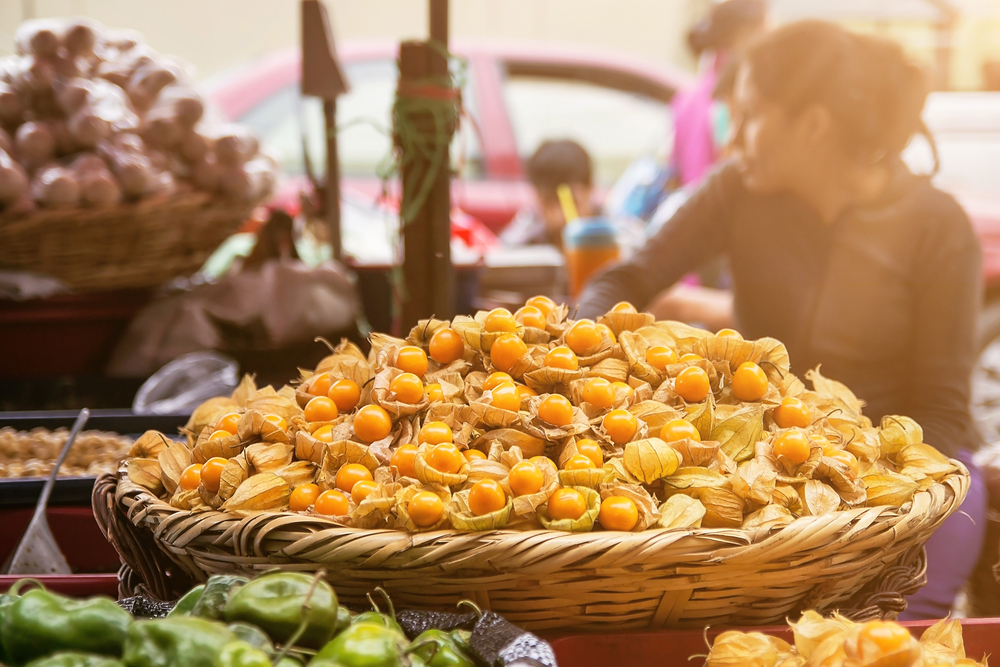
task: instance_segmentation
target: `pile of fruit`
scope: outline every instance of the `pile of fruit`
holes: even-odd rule
[[[0,600],[0,663],[17,667],[207,667],[335,667],[475,667],[474,655],[490,664],[505,664],[495,653],[504,647],[483,640],[489,629],[482,626],[483,613],[461,614],[404,612],[398,622],[394,612],[384,615],[375,610],[355,615],[339,604],[335,591],[319,574],[273,571],[251,580],[236,576],[215,576],[191,591],[166,613],[163,603],[144,604],[142,611],[161,618],[139,619],[108,598],[68,599],[39,587],[33,580],[20,580]],[[540,641],[528,634],[512,632],[515,627],[490,614],[493,630],[501,623],[508,633]],[[436,628],[434,623],[458,626],[449,630]]]
[[[134,31],[112,30],[86,19],[62,20],[45,19],[25,22],[15,34],[16,55],[0,58],[0,214],[13,216],[29,214],[37,207],[54,208],[109,205],[197,188],[247,204],[262,200],[275,184],[275,163],[258,153],[258,141],[244,128],[212,118],[185,65],[155,52]]]
[[[198,408],[187,427],[188,443],[174,443],[152,431],[134,445],[127,467],[128,478],[181,510],[241,513],[290,511],[325,517],[344,526],[420,531],[451,528],[462,531],[539,528],[583,532],[596,528],[621,531],[701,526],[752,529],[779,527],[801,516],[823,514],[854,506],[901,505],[958,467],[922,439],[922,430],[911,418],[889,416],[877,428],[860,412],[863,405],[846,386],[810,370],[811,390],[790,372],[786,349],[777,339],[745,340],[734,330],[714,334],[674,322],[659,322],[623,302],[597,321],[567,319],[567,308],[537,296],[514,314],[502,309],[447,321],[421,321],[404,340],[374,333],[369,356],[344,341],[293,387],[257,389],[247,377],[232,396],[212,399]]]
[[[836,614],[827,619],[813,611],[807,611],[797,623],[788,622],[794,636],[794,647],[779,638],[755,632],[747,633],[732,630],[716,637],[707,659],[705,667],[986,667],[986,657],[980,662],[966,656],[961,625],[957,620],[943,620],[926,629],[918,642],[904,626],[890,621],[875,621],[856,623]]]
[[[43,428],[36,428],[26,432],[3,426],[0,430],[0,478],[48,477],[68,437],[68,429],[62,428],[53,431]],[[114,472],[120,459],[126,455],[133,443],[132,439],[115,433],[90,430],[79,433],[60,470],[60,476],[96,476],[105,472]]]

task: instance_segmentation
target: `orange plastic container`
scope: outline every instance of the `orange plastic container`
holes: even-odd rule
[[[614,226],[605,218],[579,218],[566,225],[563,234],[569,293],[572,299],[577,297],[589,281],[602,270],[619,259],[621,255]]]

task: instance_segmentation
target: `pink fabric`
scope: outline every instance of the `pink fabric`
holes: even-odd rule
[[[672,102],[675,132],[672,162],[682,185],[698,183],[711,168],[717,158],[713,138],[713,132],[711,116],[712,95],[716,81],[716,75],[713,69],[704,74],[692,88],[678,92]]]

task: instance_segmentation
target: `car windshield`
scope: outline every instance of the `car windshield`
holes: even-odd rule
[[[391,60],[370,60],[344,64],[351,91],[337,99],[338,150],[342,175],[350,177],[374,177],[391,158],[391,111],[398,73],[395,62]],[[254,130],[261,139],[263,147],[278,158],[285,173],[292,175],[304,175],[303,136],[316,171],[322,172],[326,154],[325,127],[322,101],[317,98],[300,96],[298,83],[279,90],[246,113],[240,120]],[[467,178],[479,178],[482,174],[482,153],[471,123],[465,123],[452,142],[451,155],[454,168]],[[467,81],[463,94],[467,114],[474,117],[471,81]]]

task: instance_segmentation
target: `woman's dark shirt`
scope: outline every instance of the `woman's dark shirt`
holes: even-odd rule
[[[949,454],[978,447],[979,439],[969,413],[969,380],[975,357],[975,329],[981,297],[981,250],[968,217],[952,197],[934,188],[927,177],[915,176],[898,160],[888,189],[876,202],[848,209],[833,224],[825,224],[804,202],[789,194],[763,195],[748,192],[735,165],[724,163],[634,258],[605,272],[590,285],[581,298],[577,317],[597,317],[621,299],[645,308],[659,292],[715,256],[728,255],[733,276],[735,316],[747,338],[774,337],[786,343],[794,372],[800,375],[822,363],[822,374],[845,383],[866,403],[865,413],[876,423],[885,414],[909,415],[922,425],[926,442]]]

